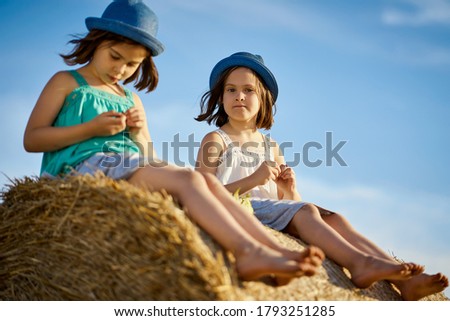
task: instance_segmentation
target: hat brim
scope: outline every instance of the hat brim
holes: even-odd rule
[[[146,32],[140,29],[116,20],[105,19],[105,18],[88,17],[85,21],[87,27],[90,32],[93,29],[97,29],[111,32],[128,38],[135,41],[149,49],[150,49],[152,56],[156,56],[160,54],[164,51],[164,47],[161,42],[154,37],[150,35]]]
[[[246,67],[252,70],[258,74],[268,88],[272,94],[274,101],[276,101],[278,94],[278,86],[275,78],[271,71],[264,65],[255,59],[247,56],[243,57],[243,56],[236,55],[225,58],[218,62],[211,72],[210,79],[210,90],[214,87],[218,81],[221,75],[228,69],[232,67]]]

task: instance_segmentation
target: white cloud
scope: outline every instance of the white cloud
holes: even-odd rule
[[[351,30],[342,30],[343,26],[338,24],[322,13],[314,10],[299,2],[292,3],[255,0],[247,0],[244,7],[241,0],[218,1],[204,0],[191,1],[175,0],[170,0],[167,2],[176,8],[197,14],[205,14],[209,16],[213,13],[216,15],[218,20],[222,19],[234,25],[241,25],[247,28],[252,27],[264,29],[265,28],[271,29],[279,27],[286,29],[306,37],[335,42],[335,35],[338,34],[342,37],[346,37],[349,41],[353,38],[351,34]],[[251,8],[251,10],[244,10],[244,8]],[[223,22],[218,21],[218,24]]]
[[[401,189],[387,186],[383,187],[368,186],[361,184],[343,185],[333,185],[309,178],[302,177],[298,180],[304,199],[343,213],[345,215],[362,223],[371,220],[377,222],[384,227],[380,229],[376,226],[368,227],[373,229],[375,233],[391,234],[397,241],[407,237],[413,239],[420,236],[441,237],[433,232],[434,228],[442,229],[446,227],[450,230],[450,220],[448,214],[450,210],[450,196],[428,194],[416,191],[411,191],[406,188]],[[408,228],[403,232],[406,223]]]
[[[292,3],[248,0],[245,5],[252,8],[251,12],[240,10],[241,4],[238,0],[222,1],[208,1],[204,0],[185,2],[178,0],[173,0],[172,4],[187,11],[203,15],[213,12],[217,13],[217,18],[223,22],[247,28],[257,28],[263,31],[268,27],[272,29],[277,28],[292,33],[293,41],[301,41],[301,39],[309,39],[328,47],[353,54],[361,54],[382,57],[402,63],[425,65],[450,65],[450,51],[442,45],[432,45],[428,39],[421,40],[416,38],[383,36],[381,30],[369,28],[369,24],[363,25],[361,20],[350,20],[342,19],[327,12],[320,11],[308,4],[297,2],[293,5]],[[392,6],[384,10],[381,16],[381,22],[390,25],[409,25],[450,24],[450,0],[432,0],[428,1],[414,0],[401,0],[413,9],[411,10],[400,9]],[[376,20],[376,12],[371,13]]]
[[[388,25],[399,25],[418,26],[434,24],[450,24],[450,2],[447,0],[429,0],[425,1],[421,0],[404,0],[411,8],[407,11],[396,8],[391,8],[385,9],[382,15],[382,21]]]
[[[391,51],[391,56],[397,59],[411,64],[426,65],[450,65],[450,49],[435,46],[427,44],[408,44],[406,45],[402,44],[399,45]]]

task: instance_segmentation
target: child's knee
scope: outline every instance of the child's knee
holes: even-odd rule
[[[322,218],[327,222],[333,222],[343,224],[349,224],[345,217],[339,213],[322,208],[323,207],[315,206],[317,207]]]
[[[335,225],[337,224],[341,226],[346,226],[350,227],[351,225],[347,219],[342,215],[338,213],[334,212],[333,213],[326,215],[323,216],[324,220],[328,223],[328,222]]]
[[[298,214],[305,215],[315,216],[319,217],[320,215],[320,213],[318,209],[315,205],[310,203],[307,203],[303,205],[298,212]]]
[[[178,173],[177,174],[179,183],[182,185],[187,185],[187,188],[190,188],[197,187],[205,183],[205,180],[202,175],[198,172],[193,170],[187,169],[180,169]]]
[[[218,179],[217,180],[216,176],[210,173],[201,173],[201,174],[208,183],[208,184],[211,183],[211,184],[220,183]]]
[[[202,175],[206,182],[210,190],[215,191],[222,189],[223,185],[222,184],[217,178],[216,176],[210,173],[203,173],[200,175]]]

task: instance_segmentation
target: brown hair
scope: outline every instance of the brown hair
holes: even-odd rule
[[[228,121],[228,117],[223,106],[222,99],[226,80],[232,71],[242,66],[235,66],[228,69],[222,73],[214,87],[203,95],[200,102],[201,114],[194,119],[198,121],[207,121],[208,124],[214,123],[218,127],[225,125]],[[260,108],[256,121],[256,127],[268,130],[272,127],[276,110],[275,102],[271,93],[266,86],[257,73],[252,70],[253,73],[257,79],[257,93],[259,94]]]
[[[106,31],[95,29],[93,29],[84,37],[75,36],[69,43],[74,45],[74,49],[68,54],[60,54],[66,64],[71,66],[79,64],[84,64],[91,61],[95,51],[99,47],[102,42],[108,41],[114,44],[122,42],[133,44],[138,44],[138,43],[128,38]],[[148,54],[134,74],[124,81],[125,84],[135,81],[134,87],[139,91],[145,89],[149,92],[155,89],[159,81],[159,77],[157,69],[154,63],[149,49],[147,49]]]

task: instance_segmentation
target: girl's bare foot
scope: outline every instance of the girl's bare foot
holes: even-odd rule
[[[237,272],[241,279],[248,281],[255,280],[268,275],[272,275],[282,277],[291,277],[301,276],[303,272],[302,271],[299,262],[284,257],[281,253],[267,247],[256,247],[251,249],[247,248],[239,253],[235,253],[236,261],[236,266]]]
[[[296,275],[295,276],[295,277],[306,276],[312,276],[316,274],[317,272],[317,266],[304,262],[306,263],[299,263],[301,271]],[[275,276],[275,282],[277,286],[283,286],[289,284],[290,282],[294,277],[290,276]]]
[[[419,275],[423,273],[425,269],[426,268],[422,265],[421,265],[414,263],[405,263],[403,264],[407,264],[409,269],[411,272],[411,276]]]
[[[352,282],[359,288],[367,288],[376,281],[389,279],[392,280],[405,280],[411,278],[412,270],[416,271],[418,269],[418,265],[411,263],[395,263],[391,261],[370,256],[365,258],[364,262],[360,263],[354,267],[352,272],[350,270]]]
[[[404,300],[413,301],[418,300],[429,295],[441,292],[447,287],[449,286],[449,281],[447,277],[443,274],[439,273],[433,275],[425,274],[423,273],[412,277],[412,278],[396,284],[399,289]]]
[[[322,261],[325,259],[325,255],[321,249],[315,246],[308,246],[302,251],[296,251],[284,248],[283,247],[275,248],[274,249],[282,253],[286,258],[297,261],[298,262],[303,262],[305,258],[311,258],[313,257],[320,261],[317,265],[321,265]]]
[[[311,276],[317,274],[317,268],[322,265],[323,260],[325,259],[325,255],[322,250],[317,247],[313,246],[309,246],[304,250],[300,252],[296,252],[295,257],[289,256],[289,258],[294,259],[298,262],[303,276]],[[292,280],[292,277],[276,277],[275,280],[277,286],[281,286],[286,285]]]

